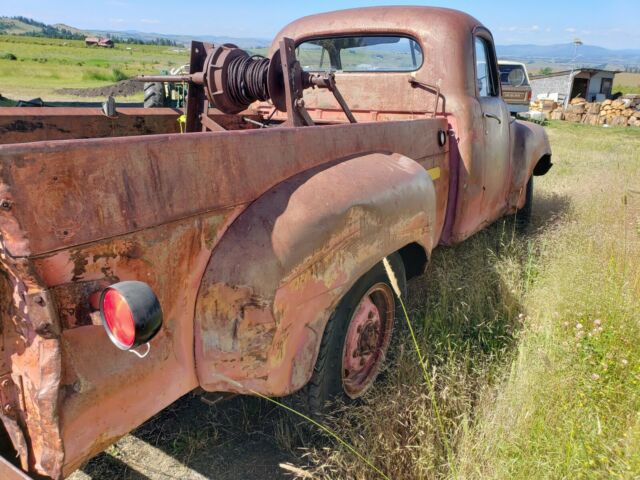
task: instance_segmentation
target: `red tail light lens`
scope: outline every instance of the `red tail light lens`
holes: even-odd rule
[[[102,293],[100,303],[100,309],[104,327],[111,341],[120,349],[127,350],[134,348],[149,341],[157,334],[162,324],[162,312],[158,298],[150,287],[146,283],[137,281],[127,281],[117,283],[105,289]]]
[[[527,101],[531,101],[532,95],[532,91],[528,91],[527,94]]]
[[[102,311],[105,324],[110,335],[112,341],[122,349],[128,349],[133,346],[135,339],[135,325],[132,313],[124,297],[114,289],[110,288],[105,291],[103,299]]]

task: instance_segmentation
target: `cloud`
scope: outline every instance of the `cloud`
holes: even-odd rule
[[[148,24],[157,24],[161,23],[160,20],[156,19],[150,19],[144,18],[140,20],[141,23]]]
[[[125,22],[125,19],[119,18],[113,18],[109,19],[109,22],[113,24],[120,24]]]
[[[567,27],[569,28],[565,28],[565,32],[572,33],[578,32],[577,31],[577,29],[572,27]]]
[[[499,30],[502,31],[520,33],[527,33],[538,32],[542,31],[542,27],[538,25],[532,25],[530,26],[512,26],[504,27],[506,26],[499,27]],[[550,31],[550,27],[546,27],[545,31]]]

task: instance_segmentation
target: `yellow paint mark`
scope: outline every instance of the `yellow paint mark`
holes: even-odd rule
[[[431,177],[433,181],[437,180],[440,176],[441,172],[440,167],[436,167],[434,168],[428,169],[427,172]]]

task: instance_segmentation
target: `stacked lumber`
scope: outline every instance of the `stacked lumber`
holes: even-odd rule
[[[573,98],[565,110],[556,102],[549,100],[536,100],[530,104],[530,110],[542,112],[546,118],[593,125],[628,126],[640,127],[640,95],[626,95],[625,97],[615,100],[605,100],[601,102],[588,102],[582,98]]]

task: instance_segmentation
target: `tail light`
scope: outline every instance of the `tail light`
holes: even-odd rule
[[[530,89],[527,93],[527,101],[530,102],[532,97],[532,92]]]
[[[152,289],[146,283],[138,281],[124,281],[109,286],[102,292],[100,300],[100,309],[103,325],[111,341],[119,348],[123,350],[130,350],[150,341],[159,330],[162,324],[163,315],[159,301]]]

